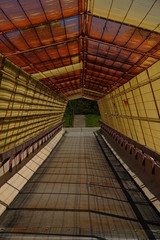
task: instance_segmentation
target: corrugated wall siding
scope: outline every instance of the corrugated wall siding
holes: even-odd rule
[[[160,153],[160,60],[158,62],[151,66],[151,67],[135,77],[127,83],[106,96],[98,101],[100,111],[102,120],[107,124],[122,133],[144,145]]]
[[[62,120],[66,105],[66,101],[60,98],[54,94],[46,87],[41,83],[35,80],[23,71],[7,60],[2,58],[0,55],[0,152],[6,151],[8,149],[13,147],[36,135],[42,131],[61,122]]]

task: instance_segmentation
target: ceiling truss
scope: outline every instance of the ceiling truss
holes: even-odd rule
[[[35,0],[33,4],[31,0],[20,0],[14,1],[6,0],[2,0],[0,4],[0,52],[6,57],[34,77],[39,76],[37,79],[68,100],[76,96],[97,100],[125,83],[135,76],[143,71],[160,59],[160,21],[157,12],[160,7],[159,1],[149,1],[145,6],[142,0],[103,1],[93,0],[89,1],[85,0],[72,0],[68,1],[60,0]],[[136,7],[138,11],[134,14]],[[138,13],[140,8],[141,14]]]

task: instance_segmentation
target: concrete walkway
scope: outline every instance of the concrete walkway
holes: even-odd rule
[[[74,121],[73,126],[74,128],[85,127],[85,115],[74,115]]]
[[[68,132],[57,147],[52,152],[47,159],[35,173],[13,202],[7,209],[0,219],[0,239],[16,239],[36,239],[40,240],[53,239],[78,240],[83,239],[87,240],[96,239],[104,240],[109,239],[160,239],[160,218],[141,192],[139,190],[137,186],[107,147],[105,145],[105,151],[108,157],[105,157],[95,137],[91,128],[73,128],[68,130]]]

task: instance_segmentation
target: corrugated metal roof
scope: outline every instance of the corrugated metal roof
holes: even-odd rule
[[[160,26],[159,28],[160,20],[159,16],[160,8],[160,1],[155,1],[133,0],[125,1],[111,0],[107,1],[103,0],[71,0],[67,1],[61,0],[57,1],[41,0],[19,0],[15,1],[7,0],[1,0],[0,5],[0,52],[11,61],[33,76],[42,76],[38,79],[67,99],[79,89],[81,89],[83,97],[92,98],[96,100],[117,88],[125,83],[160,59]],[[72,67],[80,65],[83,67],[74,68]],[[58,72],[55,74],[49,74],[52,72]]]

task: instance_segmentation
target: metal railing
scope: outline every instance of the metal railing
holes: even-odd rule
[[[9,164],[9,171],[12,171],[12,163],[15,158],[17,158],[18,162],[17,164],[20,164],[23,159],[27,157],[37,149],[45,143],[50,139],[54,137],[62,128],[63,124],[63,121],[55,126],[51,127],[44,131],[32,138],[26,141],[21,144],[14,147],[4,152],[0,152],[0,169],[7,161]]]
[[[154,174],[154,171],[155,163],[160,164],[160,154],[154,151],[139,143],[121,133],[109,126],[102,121],[100,119],[101,129],[101,130],[103,134],[107,134],[110,137],[117,143],[125,150],[129,152],[130,154],[134,155],[135,159],[138,159],[139,154],[140,155],[143,161],[142,164],[145,164],[145,160],[147,159],[151,161],[152,163],[152,170]]]

